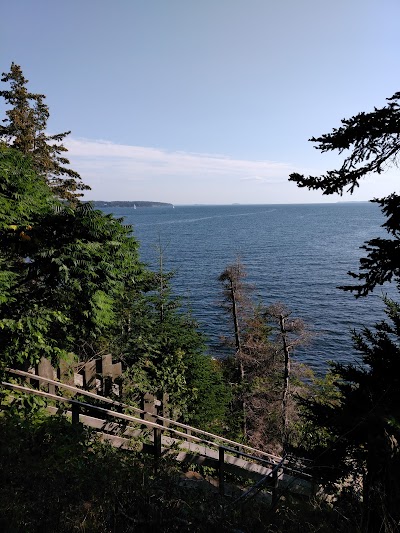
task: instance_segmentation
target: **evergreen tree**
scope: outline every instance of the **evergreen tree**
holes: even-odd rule
[[[0,335],[1,365],[34,360],[46,345],[43,335],[51,321],[56,325],[63,321],[63,316],[44,308],[38,310],[33,304],[30,312],[22,310],[22,300],[27,301],[24,280],[24,273],[30,262],[28,250],[32,248],[31,233],[42,218],[52,211],[55,204],[54,199],[43,179],[36,174],[29,160],[18,151],[0,147],[0,296]]]
[[[392,532],[397,531],[400,523],[400,514],[398,503],[400,496],[400,452],[399,448],[400,436],[400,306],[389,299],[385,299],[386,313],[389,319],[376,324],[374,330],[365,327],[361,333],[354,333],[354,343],[361,356],[362,365],[330,363],[336,391],[314,395],[304,402],[306,419],[313,425],[307,429],[318,433],[319,441],[312,446],[318,474],[328,485],[340,479],[347,480],[352,479],[355,493],[358,485],[362,487],[363,514],[361,531],[372,533],[377,531]]]
[[[229,393],[224,382],[220,365],[206,353],[205,339],[189,311],[182,309],[181,302],[172,295],[170,282],[172,274],[164,271],[163,262],[163,252],[160,248],[160,260],[158,272],[152,273],[147,272],[143,285],[144,291],[136,299],[127,298],[121,302],[120,311],[123,326],[114,340],[113,353],[120,353],[127,370],[124,390],[129,399],[137,402],[140,394],[151,392],[159,396],[168,392],[171,409],[171,416],[208,430],[218,431],[222,430]]]
[[[317,143],[316,148],[322,152],[335,151],[348,153],[339,169],[329,171],[321,176],[304,176],[297,173],[291,174],[289,179],[296,182],[298,186],[321,191],[327,195],[336,193],[341,195],[346,188],[351,193],[358,187],[360,180],[371,173],[380,174],[390,167],[396,166],[400,148],[400,92],[396,92],[388,101],[387,105],[368,113],[362,112],[351,118],[342,120],[342,126],[317,138],[313,137],[309,141]],[[363,248],[368,252],[367,257],[360,259],[360,273],[349,273],[361,282],[357,285],[347,286],[343,289],[354,291],[356,295],[363,296],[373,291],[376,286],[394,280],[400,291],[400,197],[397,192],[386,197],[372,200],[380,205],[386,220],[383,226],[390,235],[389,239],[377,238],[366,242]]]
[[[0,95],[10,107],[6,112],[6,118],[2,120],[4,125],[0,125],[0,140],[22,152],[31,156],[35,170],[46,179],[53,189],[54,193],[62,199],[75,200],[82,195],[81,191],[91,189],[83,184],[80,175],[75,171],[67,167],[69,161],[64,155],[67,150],[62,142],[69,133],[69,131],[53,135],[49,135],[46,130],[49,117],[49,107],[44,103],[45,95],[28,92],[27,86],[28,81],[23,75],[21,67],[12,62],[9,73],[3,73],[2,82],[11,84],[9,89],[0,91]]]
[[[103,346],[112,329],[116,313],[117,303],[124,292],[138,287],[143,271],[138,259],[137,242],[130,234],[131,228],[122,225],[121,221],[92,208],[90,204],[80,204],[73,209],[57,200],[44,180],[32,167],[30,158],[12,149],[1,149],[0,154],[0,259],[3,267],[0,279],[0,343],[3,359],[9,364],[18,360],[21,364],[33,364],[44,354],[56,361],[70,351],[83,358],[89,348],[91,356]]]
[[[338,395],[333,404],[316,399],[306,402],[308,417],[319,427],[325,429],[325,435],[330,433],[326,449],[318,452],[317,457],[323,468],[320,472],[331,473],[331,479],[340,479],[352,472],[362,480],[364,497],[362,531],[370,533],[378,531],[391,532],[400,529],[400,516],[398,504],[400,493],[399,429],[400,425],[399,367],[400,361],[399,335],[400,331],[400,307],[393,300],[385,299],[386,312],[389,319],[376,325],[375,330],[365,329],[354,337],[355,346],[362,355],[363,366],[334,364],[333,369],[337,376]],[[347,154],[341,167],[337,170],[329,171],[320,177],[293,174],[289,177],[300,186],[323,191],[324,194],[342,193],[346,186],[352,194],[362,178],[372,172],[379,174],[389,167],[396,165],[400,149],[400,92],[388,99],[388,104],[369,113],[361,113],[342,122],[343,126],[330,133],[310,140],[318,143],[317,148],[323,152],[336,150]],[[356,296],[366,296],[378,285],[394,280],[400,290],[400,196],[396,192],[386,197],[373,200],[380,205],[386,218],[384,225],[390,238],[376,238],[365,243],[366,257],[360,260],[360,272],[351,274],[360,283],[341,288],[354,291]]]

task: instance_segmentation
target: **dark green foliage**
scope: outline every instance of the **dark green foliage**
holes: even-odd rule
[[[3,230],[8,227],[11,231],[26,230],[26,226],[32,225],[33,221],[38,215],[47,213],[50,209],[56,203],[44,180],[38,177],[32,166],[30,158],[25,156],[16,150],[9,149],[4,146],[0,146],[0,229]]]
[[[64,418],[46,418],[39,414],[34,417],[24,418],[8,417],[0,419],[1,434],[0,457],[2,476],[0,503],[0,529],[5,532],[68,532],[76,530],[100,532],[145,530],[142,524],[162,524],[165,519],[167,524],[174,514],[178,489],[176,485],[177,472],[172,463],[160,471],[159,475],[155,478],[150,458],[120,452],[98,442],[95,436],[79,425],[74,427]],[[162,497],[165,492],[169,497]]]
[[[24,275],[29,265],[29,253],[32,248],[31,233],[42,218],[55,208],[56,203],[43,179],[37,176],[33,169],[29,158],[14,150],[3,148],[0,151],[0,261],[1,268],[0,279],[0,334],[2,354],[1,360],[2,364],[9,363],[12,357],[21,362],[30,357],[26,352],[37,353],[42,350],[46,351],[48,347],[43,335],[50,323],[63,322],[63,316],[45,307],[38,309],[34,302],[28,313],[23,311],[22,300],[27,298],[24,280]]]
[[[381,206],[382,211],[386,218],[386,222],[383,225],[391,237],[390,239],[376,238],[369,241],[362,247],[367,253],[366,257],[360,259],[360,273],[356,273],[348,272],[351,276],[361,281],[361,285],[353,286],[353,285],[341,287],[345,290],[355,291],[357,296],[365,296],[377,286],[392,281],[396,283],[398,292],[400,289],[400,196],[395,193],[385,198],[373,200]]]
[[[373,112],[367,113],[363,112],[349,119],[342,120],[343,126],[310,141],[318,143],[316,148],[322,152],[335,151],[348,153],[340,169],[330,171],[319,177],[312,176],[306,177],[297,173],[291,174],[289,179],[296,182],[298,186],[321,191],[326,194],[342,193],[346,186],[351,193],[358,186],[361,179],[372,172],[380,174],[391,166],[396,166],[400,147],[400,91],[388,99],[388,104],[382,108],[375,108]],[[367,257],[360,260],[360,273],[349,273],[355,278],[359,280],[361,284],[342,287],[346,290],[354,291],[358,296],[363,296],[373,291],[376,286],[392,280],[396,282],[400,291],[400,196],[394,193],[388,197],[372,200],[379,204],[386,218],[384,226],[391,237],[390,239],[377,238],[367,242],[363,248],[368,252]]]
[[[54,203],[53,198],[43,180],[38,178],[32,168],[29,160],[17,151],[8,149],[0,146],[0,231],[2,238],[0,256],[0,305],[10,300],[15,301],[16,297],[12,289],[16,283],[23,260],[21,256],[20,248],[27,242],[32,225],[38,216],[42,216],[49,211]]]
[[[321,464],[321,475],[332,481],[352,474],[363,491],[363,514],[362,531],[373,533],[377,531],[391,532],[398,531],[400,524],[399,506],[400,488],[398,481],[400,473],[399,445],[400,409],[399,381],[400,361],[400,307],[395,301],[384,298],[388,320],[375,325],[375,331],[365,328],[362,332],[354,335],[355,346],[362,355],[362,366],[333,364],[333,370],[338,376],[337,384],[339,395],[335,402],[322,402],[318,399],[307,401],[308,417],[323,436],[320,449],[315,455]],[[297,182],[299,186],[322,190],[324,194],[341,193],[347,185],[351,193],[359,184],[360,179],[372,172],[380,174],[387,168],[396,165],[400,149],[400,93],[395,93],[386,106],[369,113],[362,113],[342,122],[343,126],[329,134],[311,140],[318,143],[317,148],[323,152],[335,150],[348,152],[340,169],[328,172],[320,177],[291,174],[290,179]],[[360,273],[349,273],[361,283],[341,288],[355,292],[356,296],[365,296],[383,283],[394,281],[400,291],[400,196],[394,193],[384,198],[375,199],[386,218],[384,226],[391,238],[374,238],[362,246],[368,255],[360,260]],[[319,447],[313,442],[314,450]]]
[[[179,303],[170,296],[169,274],[145,272],[138,259],[137,242],[131,235],[131,228],[123,225],[121,221],[94,209],[89,203],[79,203],[73,206],[57,201],[43,178],[34,171],[29,157],[11,149],[5,148],[0,151],[0,234],[0,265],[0,338],[3,364],[27,366],[37,363],[43,355],[56,363],[72,352],[79,360],[85,360],[104,350],[111,351],[115,359],[122,358],[136,392],[168,392],[175,415],[208,428],[219,428],[223,423],[227,394],[219,367],[205,353],[204,340],[190,314],[179,309]]]
[[[0,153],[0,261],[3,266],[0,277],[0,338],[4,362],[16,361],[20,364],[33,364],[44,354],[56,361],[70,350],[83,358],[87,349],[92,356],[101,345],[114,320],[116,303],[123,292],[136,286],[143,270],[138,260],[136,240],[130,235],[130,228],[122,225],[120,221],[93,209],[90,204],[80,204],[73,208],[57,201],[43,179],[32,168],[29,158],[11,149],[2,149]]]
[[[298,425],[296,442],[295,443],[300,456],[316,455],[327,448],[331,443],[334,437],[330,429],[327,429],[327,418],[323,419],[321,425],[317,421],[317,417],[312,416],[310,407],[320,409],[315,406],[321,406],[332,414],[340,405],[341,394],[336,384],[340,378],[330,370],[322,377],[311,376],[309,386],[305,397],[300,398],[301,414]]]
[[[164,391],[169,394],[173,417],[179,417],[188,422],[206,429],[219,429],[225,414],[228,393],[218,363],[214,361],[206,354],[205,339],[198,330],[196,323],[188,311],[183,311],[179,301],[171,296],[169,281],[170,275],[163,273],[161,282],[159,273],[147,279],[148,288],[154,289],[129,302],[123,311],[125,315],[125,326],[122,336],[115,337],[118,348],[122,353],[122,358],[127,368],[127,380],[131,385],[125,384],[125,391],[133,399],[137,398],[138,393],[149,392],[161,395]]]
[[[100,443],[93,434],[79,425],[74,426],[61,417],[46,417],[40,410],[29,416],[19,408],[12,416],[0,416],[0,530],[6,533],[68,533],[74,531],[85,531],[93,533],[204,532],[219,531],[223,532],[242,531],[246,533],[260,532],[311,533],[351,533],[357,530],[350,511],[346,520],[343,516],[343,507],[337,512],[322,504],[291,500],[288,496],[278,512],[271,512],[267,500],[251,500],[244,506],[233,505],[231,500],[220,497],[216,489],[203,480],[189,486],[181,484],[182,474],[176,461],[166,458],[161,461],[155,476],[152,457],[135,452],[125,452]]]
[[[385,299],[386,313],[389,320],[378,323],[373,330],[366,328],[360,333],[354,334],[355,347],[361,353],[363,366],[347,365],[332,362],[332,369],[337,377],[336,386],[339,394],[334,397],[334,401],[324,401],[323,397],[313,398],[306,402],[307,416],[328,438],[314,447],[320,476],[327,481],[333,481],[353,475],[360,485],[363,479],[364,517],[364,531],[379,531],[378,525],[382,525],[382,531],[395,531],[400,519],[398,504],[400,496],[400,454],[399,450],[400,434],[400,306],[391,300]]]
[[[11,84],[9,89],[0,91],[0,95],[10,107],[6,112],[6,118],[2,120],[5,125],[0,125],[0,140],[32,158],[34,170],[46,179],[51,186],[55,194],[61,198],[71,200],[75,200],[83,194],[78,191],[91,189],[82,183],[80,175],[75,171],[67,167],[69,161],[64,155],[67,150],[62,142],[70,132],[65,132],[49,136],[46,131],[49,114],[48,106],[44,102],[45,96],[41,94],[35,94],[28,91],[26,86],[28,81],[23,75],[21,67],[12,62],[9,73],[3,73],[2,82]]]
[[[12,143],[13,147],[25,154],[26,154],[34,149],[35,131],[34,127],[35,117],[34,109],[31,105],[31,101],[35,101],[37,97],[43,98],[44,95],[38,95],[28,92],[26,87],[28,80],[23,76],[22,69],[17,65],[12,62],[9,73],[3,73],[2,82],[6,83],[10,82],[10,89],[0,91],[0,95],[11,108],[6,111],[6,118],[2,120],[5,125],[0,125],[0,133],[2,140],[8,144]]]
[[[187,419],[189,424],[214,433],[221,434],[225,432],[227,424],[227,411],[229,402],[231,398],[231,391],[228,384],[224,381],[221,362],[212,358],[203,352],[202,356],[193,358],[187,370],[187,382],[193,387],[194,393],[188,404],[188,414]]]
[[[351,118],[342,120],[343,126],[319,137],[310,139],[311,142],[320,143],[315,147],[322,152],[335,151],[341,153],[350,150],[339,170],[328,171],[325,175],[318,177],[312,176],[306,177],[295,173],[290,175],[290,180],[296,182],[298,186],[321,191],[327,195],[335,193],[342,194],[344,189],[348,186],[351,193],[359,184],[360,179],[372,172],[380,174],[389,166],[396,162],[396,158],[400,148],[400,92],[396,92],[388,101],[388,105],[368,113],[362,112]]]
[[[41,300],[57,299],[57,309],[68,309],[72,320],[80,330],[88,343],[92,338],[97,338],[102,330],[110,326],[114,318],[114,310],[115,301],[124,290],[133,286],[139,280],[141,269],[138,259],[137,244],[134,238],[130,236],[130,228],[124,226],[110,215],[105,215],[100,211],[93,210],[89,204],[82,204],[73,209],[64,206],[56,213],[52,214],[44,219],[35,237],[40,244],[34,255],[30,255],[31,260],[27,277],[34,285],[31,289],[31,295]]]

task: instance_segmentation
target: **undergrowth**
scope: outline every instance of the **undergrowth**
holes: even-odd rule
[[[81,532],[105,533],[156,532],[260,532],[276,533],[331,532],[356,532],[356,525],[334,509],[320,503],[295,501],[286,496],[273,511],[263,499],[254,499],[242,507],[234,506],[232,502],[219,496],[215,489],[205,482],[196,484],[192,487],[182,484],[182,473],[173,457],[163,458],[155,470],[153,458],[136,451],[129,452],[116,449],[99,441],[95,434],[81,425],[73,425],[62,416],[48,417],[42,409],[33,410],[28,417],[24,409],[2,411],[0,418],[0,468],[2,479],[0,486],[0,530],[6,533],[52,533]]]

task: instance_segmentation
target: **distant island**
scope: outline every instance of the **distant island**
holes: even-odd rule
[[[148,207],[173,207],[173,204],[169,203],[149,201],[97,201],[90,201],[96,207],[131,207],[135,208]]]

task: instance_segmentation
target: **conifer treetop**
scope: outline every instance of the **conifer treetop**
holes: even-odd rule
[[[10,108],[5,111],[6,116],[0,125],[0,142],[17,149],[23,153],[31,156],[35,170],[46,179],[56,195],[62,199],[73,201],[84,195],[80,192],[91,188],[84,184],[79,174],[75,171],[67,167],[69,161],[64,155],[67,149],[61,142],[71,133],[68,131],[52,135],[47,134],[47,123],[50,115],[48,106],[44,103],[45,95],[29,92],[27,88],[28,81],[24,76],[20,66],[12,62],[9,73],[2,73],[1,82],[9,84],[9,88],[0,91],[0,95]]]

